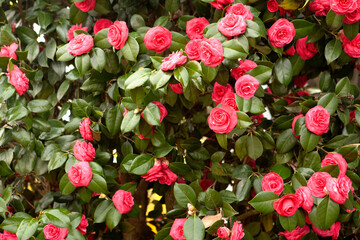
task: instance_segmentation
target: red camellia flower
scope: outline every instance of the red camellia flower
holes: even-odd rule
[[[360,58],[360,34],[356,34],[358,35],[352,40],[347,43],[346,41],[344,42],[345,44],[344,50],[350,57],[355,58]]]
[[[157,181],[161,184],[171,185],[172,183],[176,182],[177,179],[177,175],[170,170],[169,166],[168,161],[163,161],[155,160],[155,162],[152,168],[146,174],[141,176],[147,181],[150,182]]]
[[[82,2],[74,2],[75,6],[80,10],[84,12],[86,12],[90,11],[94,9],[96,4],[96,0],[85,0]]]
[[[231,233],[230,229],[229,229],[226,227],[222,227],[218,228],[217,232],[217,236],[220,238],[224,239],[229,238],[229,237]]]
[[[253,15],[249,9],[248,7],[241,3],[237,3],[237,4],[232,5],[227,8],[226,11],[227,14],[232,14],[239,15],[243,16],[245,20],[253,20]]]
[[[309,213],[311,212],[312,207],[314,203],[314,200],[312,196],[311,195],[311,191],[308,187],[302,186],[297,189],[295,194],[299,201],[299,207],[301,207]]]
[[[14,86],[16,91],[17,91],[20,96],[25,92],[28,90],[29,84],[29,80],[23,72],[15,65],[13,65],[14,67],[14,69],[8,73],[6,74],[9,78],[9,83]],[[9,70],[9,65],[8,67],[8,72]]]
[[[231,240],[241,240],[245,235],[244,231],[243,230],[243,226],[240,222],[236,221],[233,226],[232,229],[232,233],[230,239]]]
[[[184,225],[187,219],[185,218],[177,218],[173,223],[171,228],[170,233],[169,235],[175,240],[185,240],[185,237],[183,231]]]
[[[94,34],[96,34],[103,29],[109,28],[109,27],[114,24],[113,23],[111,20],[107,19],[98,19],[95,23],[93,28]]]
[[[326,16],[328,12],[330,9],[330,0],[315,0],[309,4],[309,10],[315,13],[315,16]]]
[[[130,212],[134,204],[133,197],[132,197],[130,192],[122,190],[117,190],[119,191],[116,191],[112,199],[113,202],[116,208],[119,212],[121,214],[125,214]]]
[[[341,154],[333,152],[332,153],[328,153],[322,161],[321,163],[321,167],[323,167],[327,165],[338,165],[339,167],[339,176],[345,176],[347,168],[347,163],[346,161]]]
[[[171,32],[167,29],[163,27],[159,26],[151,28],[150,28],[145,35],[144,40],[145,45],[148,50],[153,50],[159,53],[164,51],[170,47],[171,43],[172,36]]]
[[[216,82],[215,82],[212,94],[212,99],[215,103],[217,105],[221,103],[222,99],[225,95],[228,91],[229,92],[233,93],[234,91],[231,85],[229,84],[228,84],[225,86],[222,85]]]
[[[209,128],[213,130],[216,133],[222,134],[223,133],[228,133],[232,131],[237,124],[237,116],[236,112],[232,107],[225,105],[226,106],[216,107],[212,109],[208,118],[208,120]]]
[[[203,17],[199,17],[201,18],[195,18],[188,21],[187,20],[186,27],[186,32],[189,38],[192,39],[202,39],[203,37],[203,31],[206,26],[209,25],[209,21],[205,18]]]
[[[354,11],[350,13],[346,13],[345,15],[344,22],[345,23],[350,25],[355,23],[358,22],[359,22],[360,18],[360,4],[359,7]]]
[[[181,83],[176,83],[178,84],[169,84],[171,88],[174,92],[178,94],[182,94],[183,92],[183,87]]]
[[[306,43],[308,36],[305,37],[297,40],[296,45],[296,51],[299,55],[301,59],[306,60],[311,58],[315,56],[318,51],[316,45],[316,43]]]
[[[14,43],[10,43],[12,44],[9,46],[2,46],[1,49],[0,53],[0,57],[8,57],[12,58],[16,60],[18,60],[16,53],[16,51],[18,48],[18,44]]]
[[[281,48],[290,43],[293,39],[295,35],[295,28],[293,24],[286,19],[282,18],[278,20],[268,29],[269,40],[272,45],[276,48]]]
[[[222,106],[226,105],[231,107],[236,111],[238,111],[238,108],[236,104],[235,96],[236,96],[234,92],[230,92],[230,91],[226,93],[223,97],[221,101]]]
[[[342,15],[353,12],[354,11],[358,8],[360,4],[358,0],[330,0],[330,7],[336,14],[341,15]]]
[[[239,61],[239,66],[235,68],[231,69],[231,75],[234,79],[238,80],[241,76],[245,75],[246,72],[258,66],[257,65],[255,62],[247,59],[246,58],[244,62],[241,58]]]
[[[299,199],[294,195],[296,194],[288,194],[275,201],[273,204],[273,206],[277,213],[282,216],[287,217],[294,215],[297,210],[299,207]]]
[[[232,14],[230,13],[231,14],[226,14],[224,18],[218,22],[217,27],[220,32],[224,35],[228,37],[231,37],[239,35],[245,32],[247,25],[243,16],[239,15]]]
[[[85,118],[81,123],[79,127],[80,133],[82,137],[86,140],[91,141],[93,141],[93,138],[90,126],[91,125],[91,121],[90,118]]]
[[[259,126],[260,125],[262,120],[264,117],[264,115],[262,114],[258,115],[254,115],[250,117],[250,118],[255,126]]]
[[[305,123],[308,130],[313,133],[317,135],[321,135],[327,132],[328,132],[329,128],[328,128],[330,121],[330,115],[328,111],[324,108],[321,106],[317,106],[312,108],[306,113],[305,118]]]
[[[337,178],[328,178],[326,182],[326,190],[328,193],[330,198],[335,202],[339,204],[343,204],[345,203],[347,198],[348,198],[348,194],[351,189],[353,190],[352,183],[350,179],[346,176],[340,176]]]
[[[279,5],[277,1],[275,0],[269,0],[267,3],[267,7],[268,11],[273,12],[277,12],[279,9]]]
[[[205,192],[211,185],[212,187],[213,182],[209,179],[204,179],[200,180],[200,184],[199,182],[201,189],[202,187],[203,192]]]
[[[107,38],[110,44],[116,49],[121,49],[125,44],[128,38],[129,31],[125,21],[115,21],[114,24],[109,27],[108,34]]]
[[[165,106],[161,103],[157,101],[153,101],[151,102],[155,104],[159,107],[160,113],[160,122],[162,122],[165,117],[166,117],[168,113]]]
[[[74,25],[69,29],[67,34],[68,40],[69,41],[73,39],[74,37],[74,31],[78,30],[82,30],[87,32],[88,28],[86,27],[82,27],[82,24],[76,24]]]
[[[318,235],[322,237],[332,237],[333,240],[338,239],[339,235],[339,232],[341,228],[341,223],[339,222],[335,222],[330,228],[330,230],[325,230],[319,229],[314,226],[312,226],[313,231]]]
[[[283,52],[284,54],[292,56],[295,54],[295,48],[296,47],[292,46],[290,48]]]
[[[329,178],[331,178],[331,176],[329,173],[325,172],[317,172],[313,174],[308,181],[307,185],[310,190],[312,195],[319,198],[327,196],[326,195],[325,189],[326,185],[326,180]]]
[[[64,228],[60,228],[55,226],[51,224],[47,224],[43,229],[44,234],[44,238],[46,239],[55,240],[64,240],[66,237],[69,231],[68,229]]]
[[[200,60],[200,47],[202,40],[203,39],[193,39],[188,42],[185,47],[185,51],[190,61],[191,60]]]
[[[299,226],[298,226],[293,230],[290,232],[286,230],[285,232],[280,232],[279,234],[280,236],[284,236],[287,240],[301,240],[303,236],[310,232],[310,229],[308,225],[306,225],[302,228]]]
[[[212,2],[210,2],[211,6],[217,9],[221,9],[225,7],[221,4],[217,2],[219,1],[216,0]]]
[[[69,181],[76,187],[86,187],[89,185],[93,175],[92,172],[91,168],[88,162],[78,162],[72,166],[68,172]]]
[[[284,187],[284,182],[281,176],[274,172],[269,172],[271,173],[266,174],[262,180],[262,187],[263,191],[270,191],[275,193],[279,196],[282,192]]]
[[[237,95],[245,99],[249,99],[253,97],[259,86],[259,84],[258,80],[254,77],[250,75],[246,74],[238,79],[235,84],[235,90]]]
[[[83,34],[79,34],[70,41],[67,49],[69,53],[75,56],[81,55],[87,53],[91,50],[94,45],[93,38],[89,35]]]
[[[83,141],[77,140],[73,148],[74,155],[77,160],[82,161],[90,162],[91,160],[92,162],[95,157],[95,150],[92,144],[91,143],[87,143]]]
[[[304,116],[302,114],[298,114],[300,115],[295,116],[292,123],[292,127],[293,135],[298,138],[300,138],[300,136],[295,134],[295,127],[296,121],[300,118]]]
[[[4,232],[1,236],[0,234],[0,239],[3,240],[18,240],[17,235],[14,233],[7,232],[5,229]]]
[[[294,79],[294,85],[296,85],[298,87],[303,87],[307,84],[308,80],[307,75],[299,75],[301,76],[296,76]]]
[[[183,55],[183,52],[177,51],[178,52],[174,52],[168,56],[164,58],[162,63],[160,67],[162,71],[166,71],[173,70],[176,68],[174,67],[180,66],[186,63],[187,59],[187,57]]]
[[[85,216],[86,215],[82,215],[82,217],[80,223],[76,229],[83,235],[85,235],[87,231],[87,229],[86,229],[88,225],[89,225],[87,220]]]
[[[210,67],[216,67],[221,64],[224,58],[223,56],[223,52],[222,43],[217,39],[212,37],[212,38],[203,40],[200,45],[200,58],[202,62],[206,65]]]

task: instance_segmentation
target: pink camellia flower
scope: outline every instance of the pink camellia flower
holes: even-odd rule
[[[353,209],[349,210],[351,209],[346,209],[346,212],[351,213],[355,211],[356,209],[354,206]]]
[[[294,85],[298,86],[299,87],[303,87],[307,84],[308,80],[307,75],[299,75],[301,76],[296,76],[294,79]]]
[[[211,186],[212,186],[213,183],[214,182],[209,179],[203,179],[201,180],[200,181],[200,186],[204,192]]]
[[[132,197],[130,192],[122,190],[117,190],[119,191],[116,191],[112,199],[113,202],[116,208],[119,212],[121,214],[125,214],[130,212],[134,204],[133,197]]]
[[[337,178],[328,178],[326,182],[326,190],[329,194],[329,197],[335,202],[339,204],[343,204],[345,203],[348,196],[349,191],[353,189],[351,180],[346,176],[340,176]]]
[[[355,10],[359,7],[360,4],[358,0],[330,0],[330,8],[338,15],[342,15],[353,12]]]
[[[300,138],[300,136],[295,134],[295,127],[296,121],[300,118],[304,116],[302,114],[298,114],[300,115],[295,116],[292,123],[292,127],[293,135],[298,138]]]
[[[253,20],[253,15],[249,9],[248,7],[241,3],[237,3],[237,4],[232,5],[227,8],[226,10],[226,14],[233,14],[243,16],[245,20]]]
[[[157,101],[153,101],[151,102],[155,104],[159,107],[160,113],[160,122],[162,122],[165,117],[166,117],[168,113],[165,106],[161,103]]]
[[[250,60],[247,59],[246,58],[244,62],[241,58],[239,61],[239,66],[235,68],[231,69],[231,75],[234,79],[238,80],[241,76],[245,75],[246,72],[255,68],[257,65],[256,63]]]
[[[171,54],[163,59],[163,61],[160,67],[162,71],[166,71],[173,70],[178,66],[180,66],[186,63],[187,59],[187,57],[182,54],[184,53],[180,51],[176,51]]]
[[[82,30],[87,32],[88,28],[86,27],[82,27],[82,26],[81,22],[80,24],[76,24],[71,27],[68,31],[67,35],[68,39],[68,41],[72,40],[74,37],[74,31],[78,30]]]
[[[243,16],[230,13],[231,14],[226,14],[224,18],[218,22],[217,27],[218,29],[224,36],[231,37],[239,35],[245,32],[247,25]]]
[[[82,2],[74,2],[75,6],[80,10],[84,12],[86,12],[90,11],[94,9],[96,4],[96,0],[85,0]]]
[[[145,35],[144,40],[145,45],[148,50],[153,50],[158,53],[160,53],[164,51],[170,47],[171,43],[172,36],[171,32],[167,29],[163,27],[159,26],[151,28],[150,28]]]
[[[183,92],[183,87],[181,83],[176,83],[178,84],[169,84],[171,88],[174,92],[178,94],[182,94]]]
[[[279,215],[287,217],[294,215],[297,210],[299,207],[299,200],[296,196],[295,194],[287,194],[274,202],[273,205],[274,208]]]
[[[273,12],[277,12],[279,9],[279,5],[277,1],[275,0],[269,0],[267,3],[267,7],[268,11]]]
[[[339,167],[339,176],[345,176],[347,168],[347,164],[346,160],[342,157],[342,155],[338,153],[332,152],[333,153],[328,153],[322,161],[321,163],[321,167],[323,167],[327,165],[338,165]]]
[[[314,200],[312,196],[311,195],[311,191],[308,187],[302,186],[297,189],[295,195],[298,198],[299,202],[299,207],[301,207],[309,213],[310,212],[311,212],[312,207],[314,203]]]
[[[356,110],[354,110],[350,112],[349,117],[349,122],[352,122],[353,118],[354,120],[356,115]]]
[[[324,107],[320,106],[315,106],[308,111],[305,116],[305,123],[308,130],[313,133],[317,135],[321,135],[329,131],[330,115],[329,113]]]
[[[203,37],[203,30],[204,30],[206,26],[210,24],[208,20],[207,19],[203,17],[198,17],[200,18],[195,18],[188,21],[187,20],[186,27],[186,32],[189,38],[192,39],[202,39]]]
[[[191,60],[200,60],[200,47],[202,40],[203,39],[193,39],[188,42],[185,47],[185,51],[190,61]]]
[[[279,234],[280,236],[284,236],[287,240],[301,240],[303,236],[310,232],[310,229],[308,225],[306,225],[302,228],[299,226],[298,226],[293,230],[290,232],[286,230],[285,232],[280,232]]]
[[[212,94],[212,99],[215,103],[217,105],[221,103],[222,99],[225,95],[228,91],[229,92],[233,93],[234,91],[231,85],[229,84],[228,84],[225,86],[222,85],[216,82],[215,82]]]
[[[0,57],[8,57],[12,58],[16,60],[18,60],[16,53],[16,51],[18,48],[18,44],[14,43],[10,43],[12,44],[9,46],[2,46],[0,52]]]
[[[126,115],[129,111],[129,110],[124,107],[124,110],[123,117],[127,116]]]
[[[343,43],[345,42],[345,46],[344,49],[345,53],[347,53],[350,57],[355,58],[360,58],[360,34],[356,34],[358,35],[352,40],[347,43],[344,41]]]
[[[0,236],[1,238],[0,239],[7,240],[18,240],[17,235],[14,233],[7,232],[5,229],[4,232],[1,237],[1,235]]]
[[[185,237],[183,231],[184,225],[187,219],[185,218],[177,218],[173,223],[171,228],[170,233],[169,235],[175,240],[185,240]]]
[[[155,162],[152,168],[145,174],[141,176],[147,181],[150,182],[157,181],[161,184],[171,185],[172,183],[176,182],[177,178],[177,175],[170,170],[169,166],[168,161],[163,161],[155,160]]]
[[[234,2],[234,0],[215,0],[212,2],[209,3],[213,6],[211,7],[213,7],[217,9],[223,9],[224,7],[224,5],[226,5],[230,4]]]
[[[88,222],[85,216],[86,215],[82,215],[82,217],[80,223],[76,229],[83,235],[85,235],[87,231]]]
[[[94,34],[96,34],[100,31],[104,29],[109,28],[112,24],[113,26],[113,22],[110,20],[108,19],[104,19],[104,18],[102,19],[98,19],[95,23],[93,28]]]
[[[315,13],[315,16],[326,16],[328,12],[330,9],[330,0],[315,0],[309,4],[309,10]]]
[[[250,75],[246,74],[238,79],[235,84],[235,90],[237,95],[245,99],[249,99],[253,97],[259,86],[259,81],[254,77]]]
[[[223,55],[223,50],[222,43],[217,39],[213,37],[209,39],[204,39],[200,44],[200,58],[202,62],[206,65],[210,67],[216,67],[221,64],[224,58]]]
[[[115,21],[114,24],[109,27],[108,34],[107,38],[110,44],[116,49],[121,49],[125,44],[128,38],[129,31],[125,21]]]
[[[233,226],[232,229],[232,233],[230,239],[231,240],[238,240],[242,239],[245,235],[245,234],[243,230],[243,226],[240,222],[236,221]]]
[[[91,143],[87,143],[83,141],[77,140],[73,148],[74,155],[77,160],[82,161],[90,162],[91,160],[92,162],[95,157],[95,150],[92,144]]]
[[[297,40],[296,45],[296,51],[299,55],[301,59],[306,60],[310,59],[315,56],[318,51],[316,45],[316,43],[306,43],[308,36],[305,37]]]
[[[18,66],[14,65],[13,64],[14,68],[13,70],[9,72],[9,65],[7,69],[9,73],[5,74],[9,77],[9,83],[14,86],[16,91],[17,91],[20,96],[28,90],[29,84],[29,80],[24,73],[20,70]]]
[[[216,107],[212,109],[208,118],[208,120],[209,128],[215,132],[220,134],[227,133],[231,132],[237,124],[237,116],[236,112],[232,107],[225,105],[226,106]]]
[[[88,162],[78,162],[72,166],[68,172],[69,181],[76,187],[86,187],[89,185],[93,175],[92,172],[92,170]]]
[[[330,230],[325,230],[319,229],[314,226],[312,226],[313,231],[318,235],[322,237],[332,237],[333,240],[338,239],[339,235],[339,232],[341,228],[341,223],[339,222],[335,222],[330,228]]]
[[[293,39],[295,35],[295,28],[293,24],[286,19],[282,18],[278,20],[268,29],[269,40],[272,45],[276,48],[281,48],[290,43]]]
[[[226,93],[223,97],[221,101],[222,106],[226,105],[231,107],[236,111],[238,111],[238,107],[237,107],[235,98],[236,94],[234,92],[230,92],[230,91]]]
[[[80,124],[79,128],[81,136],[86,140],[91,141],[93,141],[93,138],[90,126],[91,125],[91,121],[90,118],[85,118]]]
[[[220,238],[225,239],[229,238],[231,233],[230,229],[229,229],[226,227],[221,227],[219,228],[218,228],[217,232],[217,236]]]
[[[44,238],[46,239],[55,240],[64,240],[66,237],[69,231],[68,229],[64,228],[60,228],[55,226],[51,224],[47,224],[43,229],[44,234]]]
[[[263,191],[270,191],[275,193],[279,196],[282,192],[284,187],[284,182],[281,176],[274,172],[269,172],[271,173],[266,174],[262,180],[262,187]]]
[[[353,24],[360,21],[360,4],[359,7],[354,11],[350,13],[345,14],[344,23],[348,24],[350,24],[348,25]]]
[[[283,52],[286,56],[287,55],[293,56],[295,53],[295,48],[296,47],[292,46],[290,48]]]
[[[328,178],[331,178],[331,176],[329,173],[325,172],[317,172],[313,174],[308,181],[307,186],[310,190],[312,195],[316,197],[321,198],[326,196],[326,191],[325,186],[326,188],[326,182]]]
[[[70,41],[67,49],[69,53],[75,56],[78,56],[87,53],[91,50],[94,45],[93,39],[92,36],[84,34],[79,34]]]

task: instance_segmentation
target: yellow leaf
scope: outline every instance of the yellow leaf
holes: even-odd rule
[[[206,216],[203,218],[202,219],[203,225],[204,223],[205,228],[207,228],[211,226],[213,226],[211,225],[222,218],[222,217],[221,213],[220,213],[216,215]]]
[[[279,7],[281,7],[286,10],[295,10],[299,8],[301,4],[302,1],[290,0],[284,0],[280,5],[279,3]]]

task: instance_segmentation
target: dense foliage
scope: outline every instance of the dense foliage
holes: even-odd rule
[[[359,65],[360,49],[360,4],[358,0],[147,0],[51,0],[0,1],[0,177],[0,239],[77,239],[154,239],[158,240],[243,239],[321,239],[327,237],[334,239],[356,238],[360,228],[359,177],[360,108],[359,87],[350,82]]]

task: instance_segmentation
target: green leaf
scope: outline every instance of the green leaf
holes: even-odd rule
[[[196,206],[196,195],[194,190],[189,186],[185,184],[181,184],[175,183],[174,188],[174,195],[177,202],[181,207],[186,208],[187,208],[187,204],[190,203],[194,206]]]
[[[20,39],[22,43],[29,44],[33,43],[38,37],[38,36],[34,30],[28,27],[24,26],[20,26],[15,29],[15,32]],[[3,34],[3,31],[0,33]],[[9,44],[4,44],[7,45],[11,45]],[[16,41],[17,40],[13,41],[16,42]]]
[[[227,134],[216,134],[216,137],[217,141],[219,144],[223,149],[227,149]]]
[[[68,174],[64,174],[61,179],[60,181],[59,188],[60,190],[63,195],[67,195],[73,192],[76,188],[73,184],[69,181]]]
[[[286,217],[279,215],[279,220],[282,227],[286,230],[290,232],[290,231],[294,230],[297,226],[298,221],[297,216],[296,214],[293,215],[289,217]]]
[[[295,25],[294,26],[296,31],[295,39],[298,39],[303,38],[309,35],[312,31],[315,25],[315,24],[305,20],[301,19],[296,19],[291,22]]]
[[[64,96],[69,88],[70,84],[70,80],[66,79],[60,86],[57,91],[57,100],[60,101]]]
[[[52,106],[50,104],[48,100],[42,99],[37,99],[30,101],[27,106],[28,109],[32,112],[38,113],[45,112],[50,110]]]
[[[90,183],[87,187],[89,189],[94,192],[101,193],[107,193],[108,191],[107,187],[107,183],[105,179],[100,175],[95,173],[93,173],[93,177]]]
[[[120,128],[122,133],[126,133],[135,130],[138,125],[139,125],[140,119],[140,114],[135,114],[135,111],[133,110],[127,113],[123,119],[122,123]]]
[[[218,71],[218,67],[211,67],[207,66],[201,62],[201,66],[203,79],[205,82],[209,83],[213,81],[217,75]]]
[[[68,216],[58,209],[49,209],[51,210],[46,210],[45,213],[46,216],[52,224],[58,227],[63,228],[68,228],[71,226],[70,223],[70,219]]]
[[[292,79],[292,65],[289,59],[287,58],[282,58],[278,59],[274,66],[274,70],[275,76],[279,82],[283,85],[288,86]]]
[[[222,206],[222,199],[220,195],[217,191],[210,188],[208,188],[205,193],[205,204],[206,208],[210,209],[216,209],[221,206]]]
[[[146,174],[149,170],[154,164],[154,159],[151,155],[147,154],[142,154],[138,156],[131,162],[131,164],[129,172],[138,175],[142,175]]]
[[[327,93],[327,94],[321,97],[318,103],[318,105],[323,107],[328,111],[330,115],[333,115],[335,113],[338,108],[338,100],[335,94],[336,93]]]
[[[145,108],[142,113],[142,115],[146,122],[151,125],[156,125],[154,126],[160,125],[160,111],[159,107],[155,104],[151,102],[145,107]]]
[[[112,206],[110,210],[108,212],[106,216],[106,224],[109,228],[111,231],[118,225],[120,221],[122,216],[119,212],[112,203],[110,206]]]
[[[189,83],[189,74],[187,70],[184,66],[180,66],[174,70],[174,75],[175,79],[179,81],[182,85],[184,89],[186,89]]]
[[[165,72],[161,70],[160,70],[155,73],[152,73],[150,77],[150,81],[153,86],[154,86],[155,90],[156,90],[162,87],[169,82],[170,78],[171,78],[172,74],[171,72]]]
[[[96,71],[101,72],[104,68],[106,64],[106,55],[104,51],[100,48],[94,48],[91,54],[91,60],[90,58],[91,65]]]
[[[146,26],[145,21],[141,15],[137,14],[133,14],[130,19],[130,24],[133,29],[137,31],[140,28]]]
[[[184,225],[183,232],[186,239],[187,240],[197,240],[204,239],[205,235],[205,228],[203,223],[198,216],[194,215],[190,217],[189,217],[185,223]]]
[[[228,203],[227,202],[223,202],[222,210],[223,210],[224,217],[231,217],[237,214],[238,214],[238,212],[234,210],[232,206]]]
[[[359,22],[355,22],[357,23],[349,24],[344,24],[343,27],[344,33],[347,38],[351,41],[352,40],[356,37],[359,32]]]
[[[235,143],[235,152],[238,157],[240,160],[243,159],[248,156],[247,149],[246,145],[248,136],[245,135],[245,136],[240,137]]]
[[[242,179],[238,184],[236,188],[236,193],[237,201],[240,202],[245,200],[249,197],[252,186],[252,183],[250,178],[249,177],[247,178],[242,178]]]
[[[89,13],[79,10],[73,3],[70,8],[70,19],[71,23],[76,24],[83,23],[86,19]]]
[[[321,137],[321,135],[317,135],[313,133],[310,132],[306,127],[307,126],[303,126],[300,133],[300,143],[306,153],[312,151],[317,145]]]
[[[299,75],[299,74],[303,68],[304,64],[305,64],[305,60],[301,59],[301,58],[298,54],[294,54],[294,56],[291,56],[290,59],[292,65],[292,69],[293,71],[292,75],[295,76]]]
[[[37,56],[38,56],[40,51],[38,43],[35,41],[30,44],[26,46],[25,51],[28,51],[27,57],[30,63],[34,60],[35,60]]]
[[[121,120],[123,119],[123,115],[122,114],[119,106],[117,105],[109,109],[106,115],[105,120],[106,126],[109,131],[109,133],[113,136],[117,135],[119,133],[121,124]]]
[[[343,15],[338,15],[336,14],[330,9],[326,16],[326,22],[328,26],[329,26],[331,30],[336,30],[340,28],[343,24],[343,21],[345,16]]]
[[[75,59],[75,65],[79,72],[80,76],[80,77],[84,75],[90,68],[90,56],[87,54],[83,54],[85,55],[77,56]]]
[[[342,50],[342,46],[340,41],[336,39],[332,39],[334,40],[329,41],[326,45],[324,54],[328,65],[332,62],[336,60],[339,56],[340,57]]]
[[[66,161],[68,157],[68,154],[63,152],[55,152],[57,153],[53,154],[51,159],[48,164],[48,172],[52,171],[53,170],[61,167]]]
[[[150,76],[152,70],[148,68],[144,68],[137,71],[128,77],[125,81],[125,89],[128,90],[134,89],[138,87],[142,86],[146,83]]]
[[[38,14],[38,21],[40,26],[44,29],[45,29],[53,22],[53,18],[51,14],[47,12],[41,11],[39,11]]]
[[[254,77],[259,81],[260,85],[266,83],[270,78],[272,74],[272,69],[269,67],[262,65],[258,65],[258,66],[251,70],[246,73]]]
[[[29,218],[22,220],[16,232],[16,235],[19,240],[26,240],[33,236],[37,229],[39,222],[38,224],[38,219],[34,218]]]
[[[7,118],[9,122],[19,120],[27,116],[29,112],[25,107],[21,105],[18,105],[14,107],[9,109],[7,113]]]
[[[347,96],[349,94],[350,90],[350,81],[348,77],[344,77],[336,84],[335,91],[337,97]]]
[[[226,41],[222,44],[223,46],[224,54],[223,54],[225,58],[233,60],[236,60],[240,58],[245,58],[247,57],[249,53],[248,48],[249,45],[247,41],[240,41],[237,39],[231,39],[233,40]],[[247,38],[243,38],[241,39],[245,39]]]
[[[255,160],[261,156],[263,152],[263,147],[262,143],[258,137],[253,135],[249,135],[246,141],[246,146],[247,152],[249,157]]]
[[[180,7],[180,0],[166,0],[165,3],[165,9],[172,14],[174,14]]]
[[[293,134],[292,129],[288,129],[284,131],[278,136],[276,143],[276,147],[278,151],[278,153],[284,153],[288,152],[296,145],[297,139]]]
[[[100,223],[105,222],[106,218],[108,213],[114,206],[112,202],[113,201],[107,200],[103,200],[96,208],[94,214],[94,222],[96,223]]]
[[[312,210],[309,214],[310,219],[313,225],[318,228],[325,230],[330,229],[331,226],[335,223],[338,218],[340,212],[340,208],[338,204],[333,201],[327,196],[320,202],[320,203],[317,207]]]
[[[249,200],[249,204],[257,210],[264,214],[266,214],[270,213],[274,211],[273,204],[278,198],[279,200],[279,196],[273,192],[268,191],[264,191],[259,193],[250,201]]]
[[[238,120],[237,127],[241,129],[244,129],[252,125],[253,123],[249,116],[245,113],[240,111],[235,112],[237,113]],[[240,99],[243,99],[239,97],[237,97]]]
[[[126,59],[133,62],[136,62],[138,54],[139,54],[139,45],[137,41],[133,37],[129,36],[125,44],[121,50],[122,53],[125,58]]]
[[[109,28],[104,28],[106,29],[103,29],[96,34],[94,38],[94,42],[95,46],[96,46],[103,49],[111,48],[112,46],[108,41],[107,37]]]
[[[184,50],[187,43],[188,42],[185,36],[177,32],[173,31],[171,31],[172,37],[171,41],[171,45],[169,49],[171,51],[175,51]],[[177,0],[172,0],[175,1],[179,1]]]
[[[58,50],[56,52],[56,57],[57,61],[63,62],[67,62],[72,60],[74,57],[73,55],[69,53],[67,49],[69,44],[66,44],[58,48]]]

